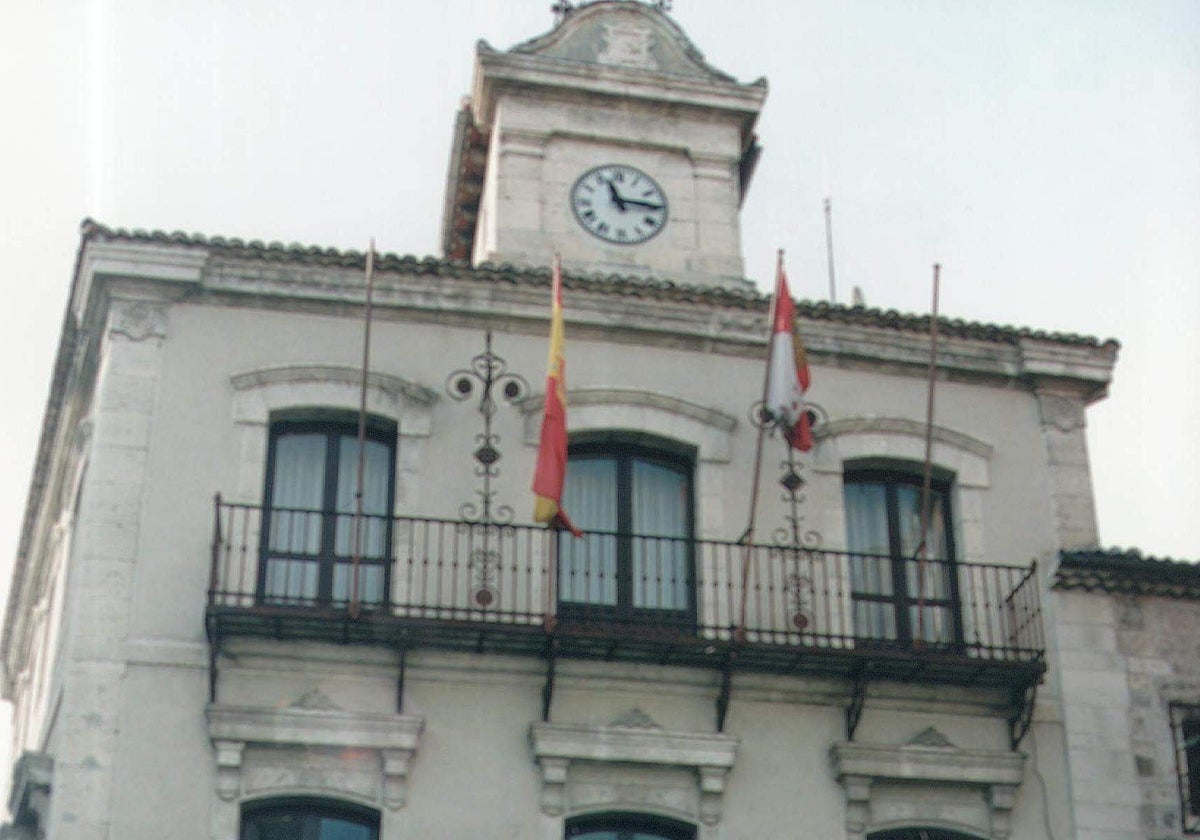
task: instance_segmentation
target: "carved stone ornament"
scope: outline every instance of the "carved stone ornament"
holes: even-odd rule
[[[638,707],[633,707],[620,715],[610,722],[610,726],[637,729],[659,729],[663,728],[646,713]]]
[[[1084,402],[1078,398],[1050,393],[1038,393],[1038,403],[1043,428],[1053,428],[1064,433],[1084,428],[1086,424]]]
[[[602,64],[616,65],[648,70],[658,70],[658,63],[651,52],[654,41],[653,31],[649,27],[641,26],[631,23],[605,23],[602,28],[604,46],[597,54],[597,61]]]
[[[380,764],[379,795],[382,804],[394,811],[406,803],[408,773],[423,730],[424,722],[421,716],[367,714],[293,705],[282,709],[213,705],[207,708],[208,732],[214,746],[217,771],[217,794],[224,802],[233,802],[243,794],[243,765],[247,750],[257,747],[304,747],[377,752]],[[332,704],[328,697],[316,690],[306,694],[296,702]]]
[[[290,704],[290,708],[301,709],[334,711],[342,709],[335,702],[321,691],[320,688],[315,688],[296,699]]]
[[[165,337],[167,324],[167,308],[165,304],[152,303],[141,301],[119,301],[114,304],[111,325],[112,333],[123,335],[134,341],[140,341],[150,337]]]
[[[634,708],[619,717],[619,721],[638,721],[634,726],[624,722],[600,727],[538,723],[531,727],[530,738],[534,756],[541,770],[542,784],[541,809],[547,816],[560,816],[569,806],[568,786],[571,764],[610,765],[631,764],[690,770],[695,773],[698,817],[705,825],[716,825],[720,820],[724,793],[728,775],[734,764],[738,739],[728,735],[708,733],[675,732],[663,730],[643,712]]]
[[[906,745],[927,747],[934,748],[948,748],[952,749],[956,747],[944,734],[934,727],[931,726],[919,732],[906,742]]]

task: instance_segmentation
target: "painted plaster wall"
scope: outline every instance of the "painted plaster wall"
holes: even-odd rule
[[[290,365],[357,367],[361,326],[356,308],[325,304],[240,306],[160,300],[146,288],[146,300],[126,299],[115,306],[102,343],[91,441],[75,539],[69,658],[62,668],[63,702],[52,731],[43,734],[59,760],[53,825],[56,837],[161,836],[171,818],[145,792],[156,789],[190,825],[198,819],[212,838],[230,835],[230,818],[204,819],[216,806],[213,744],[205,724],[207,651],[203,632],[214,493],[255,504],[262,493],[268,409],[314,405],[308,383],[239,386],[235,375]],[[761,388],[762,359],[730,337],[762,331],[754,319],[638,300],[617,302],[578,296],[567,328],[573,428],[647,428],[697,446],[698,535],[734,539],[743,527],[755,438],[745,414]],[[495,349],[538,390],[545,350],[542,290],[486,301],[486,292],[430,279],[426,307],[381,307],[375,329],[373,369],[439,395],[435,400],[400,397],[372,409],[401,418],[396,508],[401,514],[454,516],[476,484],[468,454],[479,427],[478,414],[441,392],[447,375],[482,350],[482,326],[467,315],[441,309],[447,299],[466,309],[492,307]],[[480,771],[481,814],[499,815],[519,836],[560,831],[560,821],[518,803],[538,800],[537,770],[526,745],[541,686],[534,661],[480,678],[469,665],[444,662],[414,667],[405,712],[425,717],[425,733],[408,779],[410,804],[387,812],[386,824],[425,837],[446,813],[445,793],[455,776]],[[961,558],[1015,564],[1054,551],[1054,472],[1046,467],[1045,424],[1033,395],[1015,388],[947,380],[940,385],[937,424],[975,439],[985,455],[942,447],[946,467],[971,471],[970,483],[954,497]],[[823,828],[844,824],[843,795],[829,765],[829,746],[840,738],[846,689],[747,678],[736,691],[728,727],[744,744],[727,788],[725,816],[710,836],[751,836],[795,825],[794,806]],[[380,716],[394,713],[394,663],[320,665],[274,652],[253,663],[221,660],[220,703],[288,708],[317,687],[341,709]],[[600,725],[637,706],[669,729],[712,732],[715,675],[707,673],[665,695],[661,685],[681,678],[664,672],[630,686],[601,675],[564,680],[553,720]],[[859,740],[898,745],[934,724],[962,748],[1004,750],[1003,697],[955,699],[942,689],[892,698],[893,687],[872,698]],[[918,425],[924,414],[924,388],[917,367],[876,370],[814,354],[812,397],[830,418],[899,419]],[[1058,838],[1069,821],[1059,767],[1061,736],[1053,681],[1039,706],[1035,730],[1041,771],[1056,799],[1028,777],[1011,818],[1028,836],[1041,836],[1045,800]],[[841,489],[842,459],[858,451],[847,436],[825,436],[811,460],[806,516],[831,549],[845,545]],[[527,502],[537,411],[502,407],[495,420],[504,456],[497,490],[520,511]],[[865,437],[872,455],[918,459],[917,438],[878,430]],[[981,807],[979,789],[945,795],[946,814]],[[781,524],[784,511],[774,494],[764,490],[760,529]],[[625,408],[584,398],[619,391],[653,396]],[[325,389],[342,409],[356,407],[358,389],[342,383]],[[270,775],[270,763],[258,747],[244,759],[251,777]],[[881,806],[894,816],[904,796],[880,786]],[[454,816],[464,837],[477,829],[475,812]],[[816,323],[813,344],[829,346],[829,326]],[[496,775],[511,779],[512,790],[487,787]],[[665,771],[664,784],[677,785],[679,771]],[[483,749],[488,759],[472,764],[472,748]],[[707,329],[717,338],[697,343]]]

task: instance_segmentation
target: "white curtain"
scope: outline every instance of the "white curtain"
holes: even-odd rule
[[[860,483],[845,483],[844,490],[850,577],[852,594],[891,596],[893,591],[888,525],[886,488],[883,484]],[[853,622],[855,635],[862,638],[894,639],[897,635],[895,611],[893,604],[855,599],[853,605]]]
[[[275,443],[269,535],[268,543],[270,555],[288,555],[287,559],[269,555],[265,570],[264,591],[268,597],[292,600],[311,600],[318,596],[319,561],[299,559],[295,555],[316,555],[320,552],[326,454],[325,435],[317,433],[279,435]]]
[[[651,462],[635,460],[632,466],[632,531],[635,536],[632,548],[633,602],[635,608],[671,609],[684,610],[688,604],[687,558],[688,554],[688,485],[686,477],[677,471]]]
[[[921,572],[921,564],[914,559],[919,546],[921,529],[921,488],[908,485],[898,485],[896,489],[901,539],[901,549],[906,562],[906,585],[908,598],[915,601],[922,593],[925,600],[945,600],[951,597],[946,559],[945,519],[942,494],[933,490],[930,499],[930,514],[923,576]],[[953,626],[951,609],[946,606],[927,604],[922,608],[912,603],[909,607],[909,620],[912,635],[932,643],[948,643],[952,641]],[[922,575],[925,581],[923,591],[921,587]]]
[[[570,461],[562,500],[563,508],[581,530],[607,533],[589,533],[581,540],[565,534],[559,538],[559,592],[561,601],[615,606],[617,602],[616,564],[617,496],[617,466],[614,461],[603,459],[578,459]]]
[[[387,553],[386,541],[388,521],[388,492],[390,481],[390,451],[387,445],[367,438],[364,448],[363,491],[360,550],[363,561],[384,559]],[[358,469],[358,442],[356,437],[344,435],[339,438],[335,541],[335,553],[338,558],[352,558],[354,553],[354,531]],[[384,565],[363,563],[359,567],[359,600],[370,603],[383,600]],[[336,601],[350,600],[354,567],[351,563],[339,562],[334,566],[332,598]]]

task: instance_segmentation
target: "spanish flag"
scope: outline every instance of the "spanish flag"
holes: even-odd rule
[[[532,488],[535,495],[534,520],[556,529],[565,528],[578,537],[583,535],[560,507],[567,463],[566,393],[561,267],[559,255],[555,253],[552,276],[552,302],[548,370],[547,374],[540,441]]]

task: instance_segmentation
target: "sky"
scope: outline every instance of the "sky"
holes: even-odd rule
[[[672,14],[712,64],[746,82],[765,75],[771,88],[758,129],[764,152],[741,215],[747,275],[766,288],[777,248],[786,248],[793,294],[813,300],[828,296],[822,199],[832,197],[834,250],[840,302],[858,285],[870,307],[927,312],[932,263],[942,264],[941,313],[949,317],[1116,338],[1123,344],[1109,398],[1090,408],[1088,436],[1102,545],[1200,561],[1200,3],[1190,0],[921,0],[675,0]],[[372,236],[382,251],[436,256],[453,118],[470,85],[476,39],[504,49],[551,28],[550,0],[57,0],[6,0],[0,14],[0,262],[7,294],[0,312],[0,365],[9,393],[0,417],[0,581],[16,548],[81,221],[88,215],[110,226],[173,230],[363,250]]]

